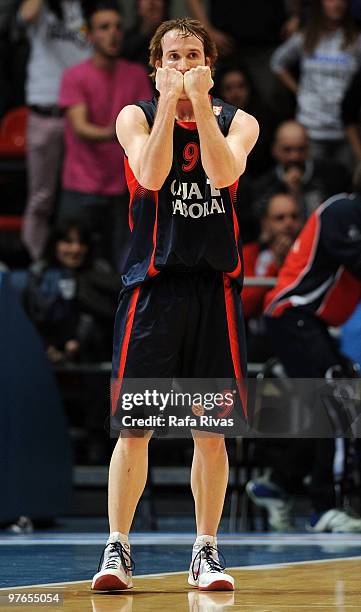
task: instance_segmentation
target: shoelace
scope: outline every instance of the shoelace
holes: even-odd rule
[[[207,544],[201,548],[195,556],[192,562],[191,570],[192,570],[193,579],[197,580],[199,575],[202,559],[204,559],[208,566],[210,572],[223,572],[225,568],[226,564],[224,556],[219,552],[217,548],[213,547],[209,544]],[[219,554],[222,559],[223,565],[212,556],[214,552]],[[198,566],[196,570],[196,563],[198,563]]]
[[[104,569],[117,569],[120,556],[121,563],[124,569],[127,573],[135,570],[135,564],[130,554],[120,541],[115,541],[117,542],[107,544],[102,553],[98,567],[98,571],[100,571],[106,550],[109,548],[108,556],[105,564]]]

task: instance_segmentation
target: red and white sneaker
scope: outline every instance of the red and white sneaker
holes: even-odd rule
[[[120,539],[118,533],[113,533],[109,538],[102,554],[99,564],[98,571],[93,578],[91,589],[93,590],[108,591],[129,589],[133,587],[132,576],[132,572],[135,566],[130,554],[130,547],[127,539]]]
[[[196,541],[193,547],[192,560],[190,567],[188,579],[188,583],[202,591],[234,591],[234,578],[225,572],[225,565],[222,565],[219,560],[219,553],[217,547],[217,541],[215,537],[209,536],[199,536]]]

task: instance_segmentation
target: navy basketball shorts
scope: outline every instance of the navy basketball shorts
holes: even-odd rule
[[[203,391],[219,391],[217,384],[223,384],[224,380],[230,381],[229,385],[237,390],[237,406],[243,418],[247,411],[245,386],[246,372],[246,344],[241,300],[238,286],[225,273],[213,271],[186,271],[161,272],[158,276],[131,290],[126,291],[121,294],[115,321],[112,372],[112,415],[118,410],[119,398],[128,379],[152,379],[161,385],[161,381],[173,379],[184,381],[194,380],[194,388]]]

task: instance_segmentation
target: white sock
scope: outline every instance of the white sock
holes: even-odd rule
[[[128,535],[124,534],[120,532],[111,532],[108,539],[107,544],[116,542],[117,541],[122,542],[120,543],[125,544],[127,548],[130,548],[129,544]]]
[[[217,548],[217,538],[216,536],[206,535],[198,535],[193,546],[194,549],[198,549],[201,548],[207,544],[211,545],[213,547]]]

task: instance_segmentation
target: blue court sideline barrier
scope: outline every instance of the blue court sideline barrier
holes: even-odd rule
[[[341,329],[341,339],[340,337],[341,350],[355,362],[361,366],[361,302],[359,304],[351,316]]]
[[[21,515],[26,515],[32,518],[52,518],[69,512],[71,507],[72,462],[70,442],[64,412],[51,368],[37,333],[23,311],[18,297],[11,287],[7,273],[0,273],[0,522],[10,521]]]

